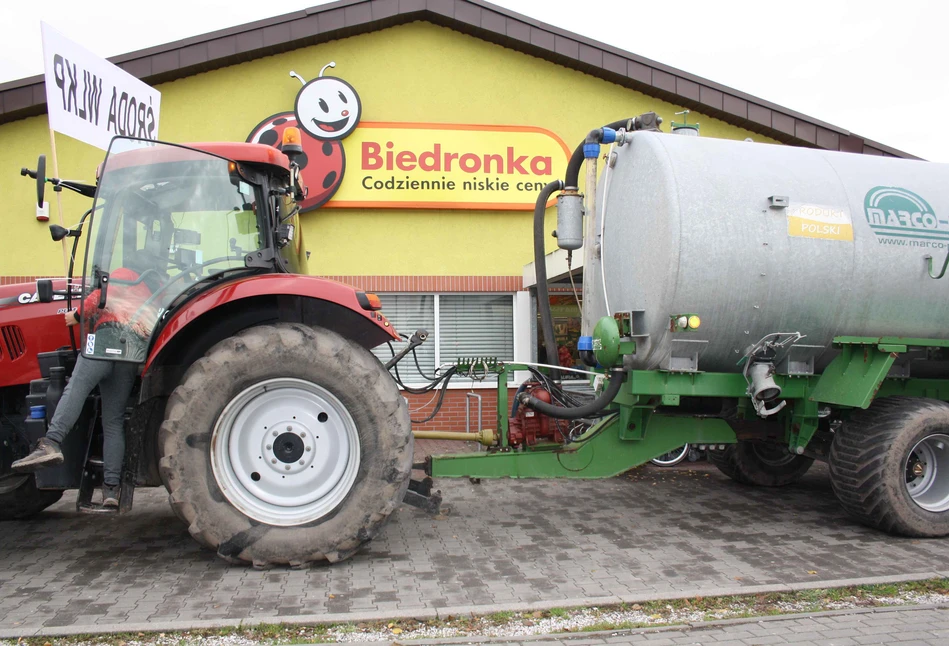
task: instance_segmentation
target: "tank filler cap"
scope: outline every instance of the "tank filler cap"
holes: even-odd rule
[[[592,351],[593,349],[593,336],[581,336],[578,341],[577,348],[580,351],[585,351],[583,350]]]

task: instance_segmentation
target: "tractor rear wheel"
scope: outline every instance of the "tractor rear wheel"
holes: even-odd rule
[[[0,521],[26,519],[34,516],[59,500],[63,496],[63,491],[57,490],[42,490],[37,488],[34,474],[8,474],[0,478]]]
[[[866,410],[856,411],[835,434],[830,453],[830,472],[833,489],[846,512],[861,523],[894,534],[917,537],[939,537],[949,535],[949,404],[937,400],[907,397],[887,397],[876,401]]]
[[[809,470],[814,459],[789,453],[786,446],[748,441],[740,441],[736,444],[729,445],[723,450],[708,450],[708,459],[723,473],[737,482],[748,485],[772,487],[784,486],[798,481]]]
[[[313,561],[345,559],[373,537],[400,504],[407,488],[413,459],[413,440],[407,407],[394,381],[370,352],[333,332],[296,323],[254,327],[220,342],[191,366],[169,400],[159,437],[161,474],[176,513],[187,522],[192,536],[227,560],[249,562],[261,567],[277,564],[301,565]]]

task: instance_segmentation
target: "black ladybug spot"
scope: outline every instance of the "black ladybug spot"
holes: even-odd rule
[[[322,146],[322,151],[324,155],[328,157],[333,155],[333,146],[329,141],[325,141]]]
[[[305,152],[299,154],[296,159],[296,163],[301,170],[306,168],[308,162],[308,158]]]
[[[283,117],[276,119],[272,122],[274,126],[278,126],[283,124],[287,122],[289,120],[286,118],[281,118]]]
[[[278,135],[275,129],[271,129],[266,131],[261,134],[258,141],[260,143],[272,146],[277,143],[278,139]]]
[[[337,177],[336,171],[330,171],[325,177],[322,184],[323,188],[326,189],[330,188],[335,182]]]

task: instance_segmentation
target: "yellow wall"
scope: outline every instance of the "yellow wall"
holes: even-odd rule
[[[159,85],[162,96],[160,138],[175,142],[225,140],[242,141],[259,121],[274,113],[292,110],[300,83],[287,75],[290,69],[311,80],[329,60],[337,61],[332,74],[351,82],[361,97],[365,121],[413,121],[541,126],[557,133],[572,149],[592,127],[652,110],[662,115],[666,128],[680,107],[555,64],[431,24],[418,22],[272,56]],[[518,275],[532,258],[530,212],[365,210],[322,209],[303,216],[311,272],[332,275]],[[46,115],[0,125],[0,188],[4,209],[0,221],[6,244],[0,254],[0,275],[37,275],[61,273],[62,257],[59,246],[50,242],[45,227],[34,220],[33,184],[18,176],[20,167],[34,164],[38,154],[50,152]],[[92,180],[103,155],[99,150],[59,134],[57,144],[61,177]],[[694,112],[688,120],[700,122],[703,137],[769,139]],[[75,223],[90,201],[64,192],[65,224]],[[57,221],[55,201],[50,192],[52,222]],[[548,228],[552,230],[555,218],[549,215]]]

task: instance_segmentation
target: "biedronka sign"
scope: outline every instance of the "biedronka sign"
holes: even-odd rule
[[[47,24],[41,22],[44,58],[46,96],[50,127],[56,131],[107,151],[112,138],[118,135],[157,140],[161,96],[158,91],[109,62],[93,54],[65,37]]]
[[[288,127],[301,127],[303,155],[298,161],[308,197],[299,203],[302,212],[318,208],[370,208],[532,210],[538,193],[545,184],[564,175],[571,151],[555,133],[533,126],[482,125],[396,122],[360,122],[362,103],[351,83],[322,74],[336,63],[328,63],[318,77],[305,83],[296,96],[294,110],[274,114],[257,124],[246,138],[248,142],[281,147],[283,131]]]
[[[363,122],[346,141],[346,148],[355,159],[338,191],[325,207],[376,207],[454,209],[532,209],[538,193],[544,185],[564,174],[569,157],[569,150],[556,135],[543,129],[526,126],[507,126]]]

